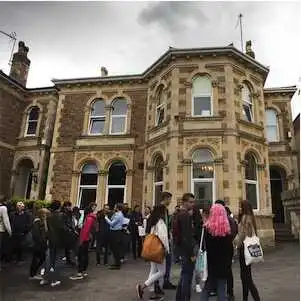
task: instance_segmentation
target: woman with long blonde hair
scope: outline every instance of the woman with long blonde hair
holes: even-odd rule
[[[227,301],[226,291],[227,278],[231,270],[232,256],[232,241],[230,225],[225,208],[219,204],[213,204],[210,210],[209,216],[204,225],[204,243],[202,247],[207,250],[208,277],[201,295],[201,300],[205,301],[209,300],[210,287],[217,287],[217,296],[219,301]]]
[[[48,229],[47,222],[47,218],[51,212],[47,209],[43,208],[36,211],[36,216],[34,220],[32,229],[33,247],[33,253],[32,260],[30,268],[30,279],[42,280],[41,276],[37,275],[38,271],[44,262],[46,258],[47,244],[47,235]]]

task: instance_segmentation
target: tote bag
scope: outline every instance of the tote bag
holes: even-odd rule
[[[247,266],[251,264],[256,263],[262,262],[264,261],[263,256],[263,251],[260,243],[260,239],[254,234],[251,238],[247,236],[244,241],[244,249],[245,261]]]
[[[161,241],[158,237],[157,235],[151,233],[146,236],[144,240],[141,256],[147,261],[149,261],[161,264],[164,260],[165,255],[165,251]]]
[[[195,266],[196,273],[200,275],[202,281],[204,282],[206,281],[208,277],[207,258],[207,253],[206,248],[204,245],[204,250],[202,249],[204,238],[204,228],[203,226],[202,231],[200,245],[199,249]]]

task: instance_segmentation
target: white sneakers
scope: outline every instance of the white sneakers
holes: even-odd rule
[[[196,291],[196,293],[201,293],[202,291],[202,289],[200,285],[198,284],[197,284],[195,289]]]

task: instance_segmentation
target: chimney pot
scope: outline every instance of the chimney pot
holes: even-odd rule
[[[252,49],[252,44],[251,40],[250,40],[246,42],[246,55],[247,55],[253,58],[254,60],[255,58],[255,54],[253,50]]]
[[[106,67],[102,66],[101,69],[101,77],[105,77],[108,76],[108,69],[107,71]]]

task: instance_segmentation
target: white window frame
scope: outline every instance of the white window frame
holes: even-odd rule
[[[243,88],[241,89],[244,89],[244,87],[248,90],[251,100],[246,100],[243,98],[243,94],[241,95],[242,103],[242,109],[243,117],[245,121],[250,122],[254,122],[254,108],[252,96],[251,94],[252,94],[250,89],[248,85],[247,84],[243,84]],[[247,119],[245,114],[244,105],[248,106],[248,107],[250,111],[251,119],[250,121],[248,120]]]
[[[213,116],[213,103],[212,90],[212,86],[211,87],[211,93],[203,93],[195,94],[197,93],[192,93],[192,117],[209,117]],[[197,97],[210,97],[210,114],[206,116],[201,114],[202,115],[196,114],[194,114],[194,98]],[[192,90],[190,91],[193,91],[193,83],[196,78],[201,77],[205,77],[209,79],[211,84],[212,85],[210,78],[209,78],[205,76],[198,76],[194,78],[192,82]]]
[[[79,178],[78,193],[77,202],[77,206],[80,207],[81,203],[80,205],[82,194],[82,189],[91,189],[89,190],[95,189],[96,191],[96,200],[95,200],[97,203],[97,196],[98,180],[98,176],[97,179],[97,184],[95,185],[80,185],[81,175]]]
[[[114,115],[114,103],[118,101],[120,99],[117,99],[113,102],[112,107],[110,122],[110,135],[118,135],[125,134],[127,131],[127,120],[128,108],[125,114],[122,114]],[[118,118],[122,117],[125,118],[124,131],[122,132],[118,132],[112,133],[112,129],[113,121],[114,118]],[[121,100],[125,101],[127,105],[127,101],[125,99],[121,98]]]
[[[124,190],[123,204],[124,202],[125,204],[126,196],[126,192],[127,182],[126,180],[125,185],[108,185],[108,175],[107,177],[107,181],[106,196],[106,204],[108,204],[109,200],[108,201],[109,193],[109,189],[119,188],[123,188]]]
[[[26,121],[25,131],[24,136],[27,137],[35,137],[37,134],[39,122],[40,115],[40,111],[39,107],[35,106],[32,106],[28,111]],[[31,111],[34,108],[38,108],[38,119],[36,120],[30,120],[29,122],[29,119]],[[36,124],[36,129],[35,134],[28,134],[28,129],[29,123],[33,123],[31,122],[36,122],[37,126]]]
[[[166,105],[167,104],[163,103],[156,106],[156,113],[155,126],[158,126],[163,123],[164,123],[165,119],[165,109]],[[164,117],[161,123],[159,124],[159,116],[161,116],[157,113],[161,111],[162,109],[164,113]]]
[[[281,141],[280,140],[279,127],[279,122],[278,118],[277,113],[274,109],[270,109],[270,108],[265,110],[265,114],[268,112],[266,111],[271,111],[275,114],[276,120],[276,125],[269,125],[266,119],[266,126],[265,131],[266,129],[266,135],[268,143],[277,142]],[[267,136],[268,131],[267,129],[269,128],[275,128],[276,132],[276,140],[271,141],[269,140],[268,139],[268,134]]]
[[[96,115],[92,116],[92,111],[94,106],[97,101],[103,101],[105,105],[105,103],[104,100],[99,99],[95,101],[94,101],[90,110],[89,117],[89,135],[93,136],[104,135],[105,127],[103,131],[104,132],[98,133],[91,133],[92,125],[93,121],[98,121],[103,119],[103,120],[105,124],[106,116],[107,115]]]

